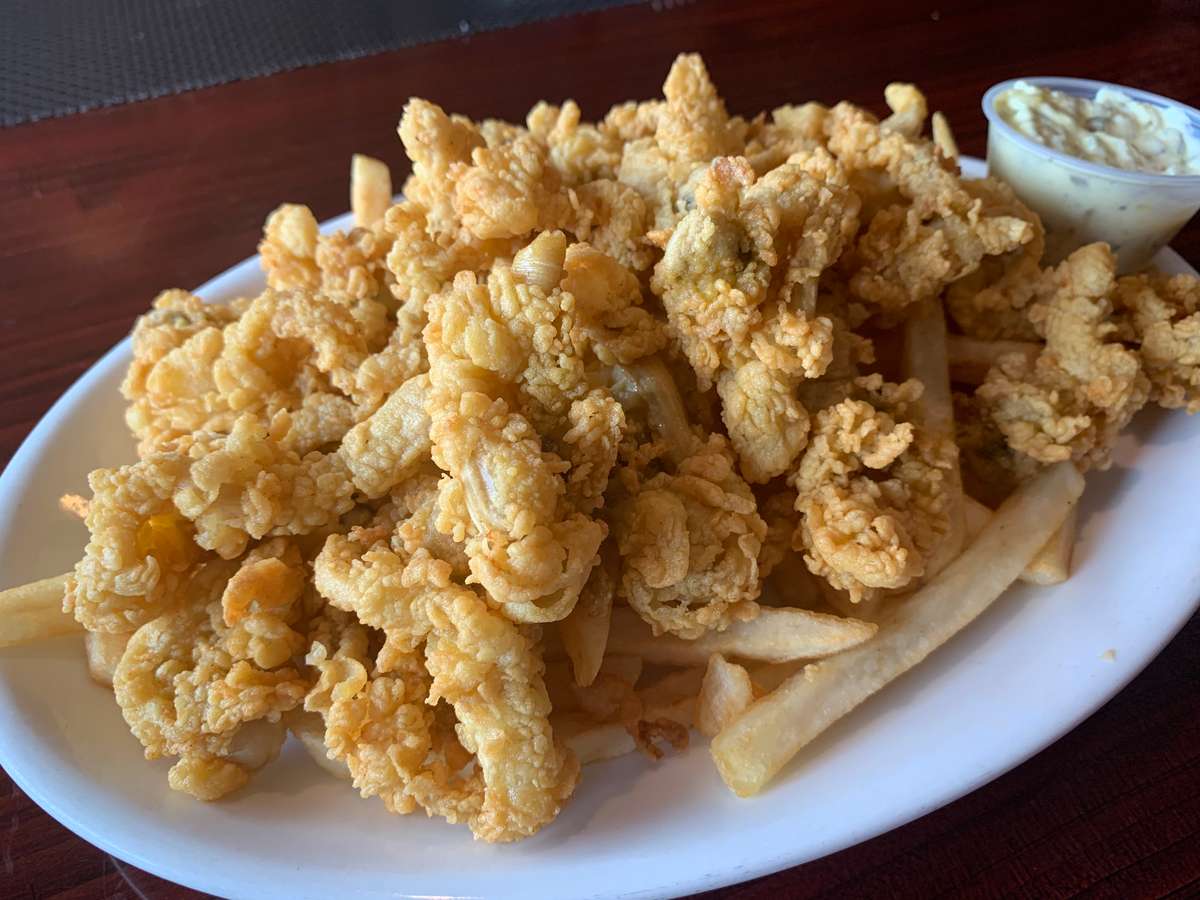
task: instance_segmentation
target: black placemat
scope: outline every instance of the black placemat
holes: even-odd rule
[[[385,50],[557,16],[628,4],[638,0],[423,0],[417,3],[382,0],[60,0],[9,0],[0,3],[0,124],[5,126],[173,93],[329,61],[360,57]]]

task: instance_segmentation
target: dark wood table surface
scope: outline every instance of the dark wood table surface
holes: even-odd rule
[[[573,97],[594,117],[619,100],[656,96],[672,57],[682,50],[701,50],[732,111],[749,113],[794,100],[847,98],[880,109],[882,85],[893,79],[915,80],[951,119],[964,152],[983,155],[985,131],[979,96],[993,82],[1023,74],[1066,74],[1125,82],[1195,104],[1200,103],[1200,7],[1194,2],[893,2],[659,2],[570,17],[0,131],[0,464],[5,463],[52,402],[116,340],[163,286],[193,287],[252,253],[265,215],[283,199],[308,203],[321,219],[346,210],[348,158],[357,150],[379,156],[400,173],[405,161],[394,127],[409,95],[427,96],[455,112],[520,120],[536,99]],[[1155,661],[1114,700],[1054,745],[991,784],[904,827],[819,861],[719,892],[724,897],[1152,897],[1200,895],[1200,619],[1194,618]],[[0,772],[0,897],[192,897],[196,895],[109,857],[59,826]],[[1200,265],[1200,225],[1192,223],[1174,244],[1193,264]]]

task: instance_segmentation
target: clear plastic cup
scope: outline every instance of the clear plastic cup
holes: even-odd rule
[[[995,98],[1016,83],[1015,79],[996,84],[984,94],[982,106],[989,123],[987,156],[989,172],[1007,182],[1023,202],[1040,215],[1047,231],[1046,259],[1055,263],[1080,246],[1097,241],[1106,241],[1114,248],[1122,274],[1140,269],[1200,210],[1200,175],[1171,175],[1134,172],[1082,160],[1042,145],[1016,131],[995,110]],[[1192,135],[1200,138],[1200,111],[1159,95],[1111,83],[1065,77],[1033,77],[1020,80],[1037,86],[1091,99],[1102,86],[1116,89],[1138,101],[1161,107],[1176,107],[1186,114]]]

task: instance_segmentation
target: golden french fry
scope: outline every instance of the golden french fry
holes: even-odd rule
[[[68,575],[64,574],[6,590],[0,592],[0,647],[9,646],[83,631],[82,626],[72,617],[63,612],[63,603]]]
[[[132,636],[132,632],[119,633],[97,632],[87,631],[84,636],[84,640],[89,674],[96,683],[112,688],[115,670],[124,652],[129,640]]]
[[[354,154],[352,158],[350,185],[351,208],[356,227],[368,228],[381,221],[391,204],[393,195],[390,171],[385,163],[372,157],[361,154]]]
[[[918,404],[917,413],[919,422],[927,432],[940,439],[952,443],[955,439],[954,415],[946,344],[947,336],[944,314],[940,300],[926,300],[919,304],[906,322],[904,339],[903,366],[906,377],[918,379],[925,387]],[[952,466],[946,473],[948,531],[926,560],[925,579],[933,577],[960,553],[964,542],[963,493],[957,452]]]
[[[744,667],[727,661],[719,654],[714,654],[710,657],[698,697],[696,709],[696,727],[703,734],[712,738],[738,716],[755,700],[754,687],[749,674]]]
[[[1019,353],[1031,362],[1041,353],[1042,345],[1034,342],[1001,340],[987,341],[960,335],[948,335],[946,345],[951,380],[956,383],[971,385],[983,384],[988,372],[1002,356]]]
[[[613,600],[619,575],[620,559],[614,544],[609,540],[602,545],[599,562],[593,569],[572,611],[560,624],[558,629],[564,649],[572,664],[576,684],[585,687],[594,681],[603,661],[608,639]]]
[[[1083,478],[1069,461],[1049,467],[1019,489],[1001,506],[982,533],[950,566],[910,597],[900,600],[886,613],[876,638],[857,648],[810,665],[750,707],[712,741],[711,752],[724,781],[738,796],[756,794],[795,754],[837,720],[918,663],[981,614],[1017,577],[1075,505],[1083,489]]]
[[[1066,518],[1022,573],[1021,581],[1039,585],[1053,585],[1067,580],[1070,574],[1071,560],[1074,546],[1078,516],[1077,507],[1072,509]]]
[[[942,112],[936,111],[932,114],[931,126],[932,136],[935,144],[945,157],[952,160],[957,160],[959,156],[959,150],[948,120]]]
[[[1078,517],[1078,508],[1074,507],[1062,524],[1047,541],[1020,576],[1022,582],[1038,585],[1050,585],[1063,582],[1069,577]],[[968,540],[972,540],[991,518],[993,512],[983,504],[967,496],[966,501]]]
[[[614,609],[609,638],[609,652],[636,655],[648,662],[671,665],[705,665],[712,653],[754,660],[780,662],[801,658],[814,659],[840,652],[868,640],[877,630],[871,623],[801,609],[763,607],[755,619],[735,623],[722,632],[709,632],[695,640],[686,640],[671,635],[653,636],[649,625],[630,609]]]

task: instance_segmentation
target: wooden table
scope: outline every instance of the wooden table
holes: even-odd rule
[[[58,395],[127,330],[160,287],[193,287],[253,252],[263,218],[282,199],[305,202],[323,219],[346,209],[348,159],[355,150],[377,155],[400,171],[405,157],[393,129],[407,97],[421,94],[465,115],[520,119],[536,99],[573,97],[593,116],[620,99],[656,96],[671,58],[681,50],[701,50],[732,111],[752,112],[795,100],[846,98],[880,108],[882,85],[896,79],[916,80],[953,123],[964,152],[982,155],[985,130],[978,99],[989,84],[1020,74],[1059,73],[1122,81],[1197,104],[1200,99],[1200,17],[1193,2],[878,3],[684,2],[656,3],[572,17],[0,131],[0,462],[5,462]],[[1183,896],[1200,894],[1200,619],[1194,618],[1148,669],[1107,706],[1053,746],[984,788],[897,830],[820,861],[720,893],[739,898],[842,896],[1120,897]],[[0,773],[0,897],[185,897],[193,894],[115,861],[58,826]],[[1200,264],[1200,225],[1192,224],[1174,244],[1193,264]]]

